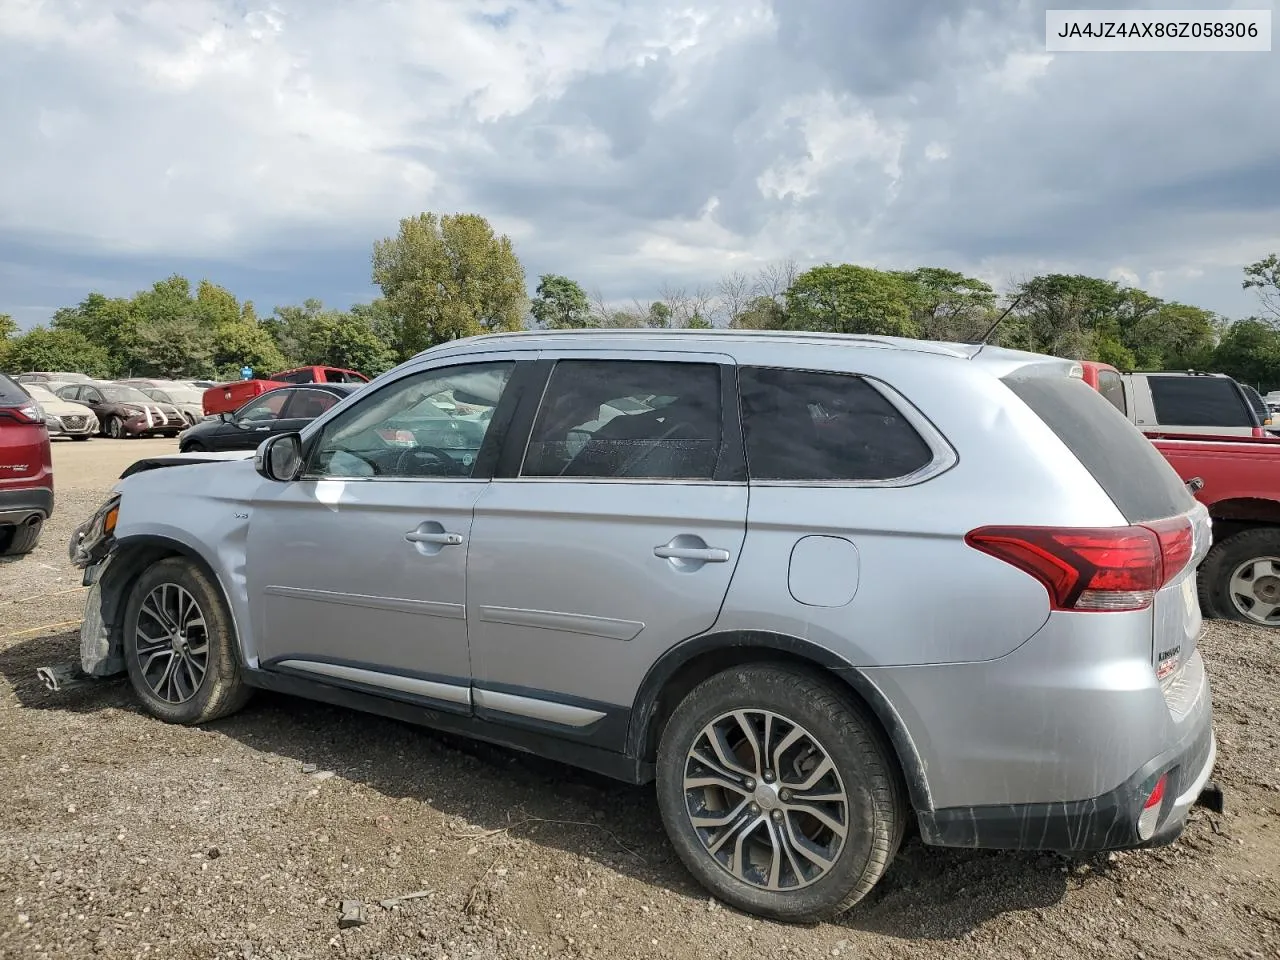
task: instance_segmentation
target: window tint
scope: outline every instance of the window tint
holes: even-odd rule
[[[1098,390],[1105,399],[1112,403],[1119,411],[1127,416],[1127,405],[1122,378],[1117,373],[1103,370],[1098,372]]]
[[[1260,422],[1264,424],[1270,416],[1268,409],[1261,396],[1256,389],[1248,385],[1240,384],[1240,387],[1244,394],[1250,406]]]
[[[341,398],[331,393],[316,389],[299,389],[290,391],[292,395],[282,416],[289,419],[315,419],[339,402]]]
[[[240,409],[236,416],[237,421],[250,422],[258,422],[278,419],[291,391],[280,389],[265,394]]]
[[[1158,424],[1165,426],[1247,427],[1256,425],[1253,413],[1247,406],[1235,381],[1224,377],[1206,376],[1153,376],[1147,376]]]
[[[311,454],[306,475],[316,477],[366,478],[466,478],[472,475],[494,413],[514,369],[512,361],[451,366],[405,377],[370,393],[361,392],[363,399],[326,425]]]
[[[1174,516],[1192,508],[1193,500],[1182,481],[1154,445],[1096,391],[1079,379],[1067,377],[1009,377],[1004,383],[1037,414],[1087,469],[1131,524]]]
[[[567,360],[556,363],[532,432],[521,475],[529,477],[680,479],[713,479],[719,458],[721,438],[720,370],[716,363]]]
[[[791,481],[862,481],[894,479],[910,475],[933,460],[932,450],[890,401],[863,379],[852,375],[763,368],[743,368],[740,373],[740,393],[749,472],[752,479]]]
[[[54,392],[63,399],[74,400],[78,397],[83,389],[82,387],[68,386]]]
[[[271,377],[277,382],[296,383],[306,383],[313,382],[314,378],[312,371],[307,369]]]

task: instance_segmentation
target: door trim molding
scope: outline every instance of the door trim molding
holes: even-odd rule
[[[281,585],[269,585],[262,590],[265,595],[381,610],[386,610],[432,617],[466,620],[465,604],[342,593]]]
[[[477,618],[484,622],[580,634],[624,641],[632,640],[646,627],[643,622],[553,611],[549,611],[488,605],[483,605],[477,608]]]
[[[473,688],[472,695],[476,709],[504,714],[509,714],[568,727],[579,728],[588,726],[604,718],[607,714],[603,711],[548,700],[524,696],[493,690]]]

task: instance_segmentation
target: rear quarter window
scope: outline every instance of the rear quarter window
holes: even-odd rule
[[[1161,426],[1231,427],[1255,427],[1255,416],[1247,404],[1242,392],[1234,381],[1223,377],[1203,376],[1153,376],[1147,377],[1157,421]]]
[[[0,373],[0,406],[16,407],[24,405],[30,402],[30,396],[12,380],[6,376]]]
[[[1077,378],[1011,375],[1002,382],[1029,406],[1070,450],[1104,490],[1130,524],[1175,516],[1192,508],[1195,502],[1176,472],[1152,444],[1106,398]]]

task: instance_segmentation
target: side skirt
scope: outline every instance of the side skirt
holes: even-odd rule
[[[628,783],[640,784],[653,779],[652,766],[627,755],[531,729],[524,729],[486,718],[459,714],[436,708],[407,695],[396,699],[279,672],[249,669],[244,671],[243,677],[246,683],[253,687],[358,710],[536,755],[581,768]]]

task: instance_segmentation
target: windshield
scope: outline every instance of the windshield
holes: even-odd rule
[[[145,404],[153,402],[149,397],[137,388],[118,384],[106,384],[99,387],[106,400],[118,403],[140,403]]]

